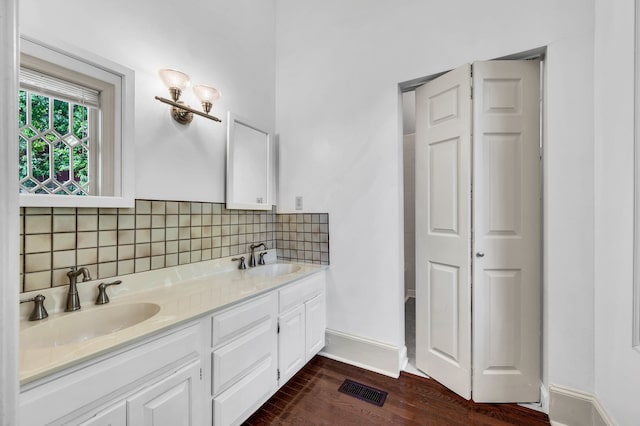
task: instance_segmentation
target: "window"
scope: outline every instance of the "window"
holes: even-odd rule
[[[19,107],[19,130],[16,138],[19,148],[19,186],[21,206],[131,207],[134,203],[132,170],[133,160],[132,134],[133,122],[133,72],[87,52],[80,52],[75,49],[53,47],[22,36],[21,41]]]
[[[23,193],[71,195],[96,195],[101,192],[96,180],[99,175],[99,162],[96,154],[99,148],[100,94],[97,90],[77,85],[22,67],[20,71],[19,114],[19,189]]]

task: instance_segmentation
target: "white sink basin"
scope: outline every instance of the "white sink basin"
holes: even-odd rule
[[[159,312],[161,306],[151,303],[133,303],[69,313],[59,317],[46,319],[41,323],[20,331],[20,343],[22,350],[30,350],[79,343],[89,339],[113,333],[132,326],[151,318]]]
[[[261,265],[247,271],[247,274],[254,276],[263,277],[275,277],[290,274],[298,271],[302,268],[298,265],[286,264],[270,264],[266,265]]]

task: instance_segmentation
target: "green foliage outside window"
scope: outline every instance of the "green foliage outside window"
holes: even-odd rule
[[[88,191],[89,173],[89,132],[88,107],[20,89],[19,98],[19,176],[23,189],[38,193],[66,193],[62,191],[55,191],[63,185],[68,191],[81,195],[86,195]],[[42,189],[40,184],[53,177],[57,182],[49,182],[44,185],[48,190]],[[30,108],[30,121],[28,115],[28,101]],[[29,159],[29,140],[30,145],[31,163]],[[29,175],[32,179],[24,181]]]

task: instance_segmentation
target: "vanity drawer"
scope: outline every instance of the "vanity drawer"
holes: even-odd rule
[[[268,321],[262,323],[248,333],[216,350],[212,354],[212,393],[214,397],[229,387],[244,376],[253,369],[261,362],[268,358],[275,356],[274,344],[276,332],[273,321]]]
[[[276,366],[275,359],[271,357],[260,364],[246,376],[218,396],[213,399],[212,409],[213,411],[213,424],[218,425],[235,425],[239,424],[245,420],[272,395],[275,390],[277,385],[276,376]]]
[[[325,281],[324,272],[320,272],[304,279],[296,282],[284,288],[279,291],[279,313],[285,312],[297,305],[306,301],[312,298],[323,290]]]
[[[213,316],[212,321],[212,348],[231,340],[261,323],[274,319],[277,313],[276,295],[273,291],[271,294],[250,302],[233,308],[225,312]]]

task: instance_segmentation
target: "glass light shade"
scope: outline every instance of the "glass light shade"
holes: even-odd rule
[[[188,87],[190,82],[190,77],[186,74],[182,72],[174,70],[168,69],[162,69],[158,71],[161,78],[164,83],[169,89],[173,88],[181,91]]]
[[[218,90],[213,87],[204,85],[197,85],[193,87],[194,94],[199,98],[201,102],[206,103],[212,103],[216,100],[220,98],[221,94]]]

